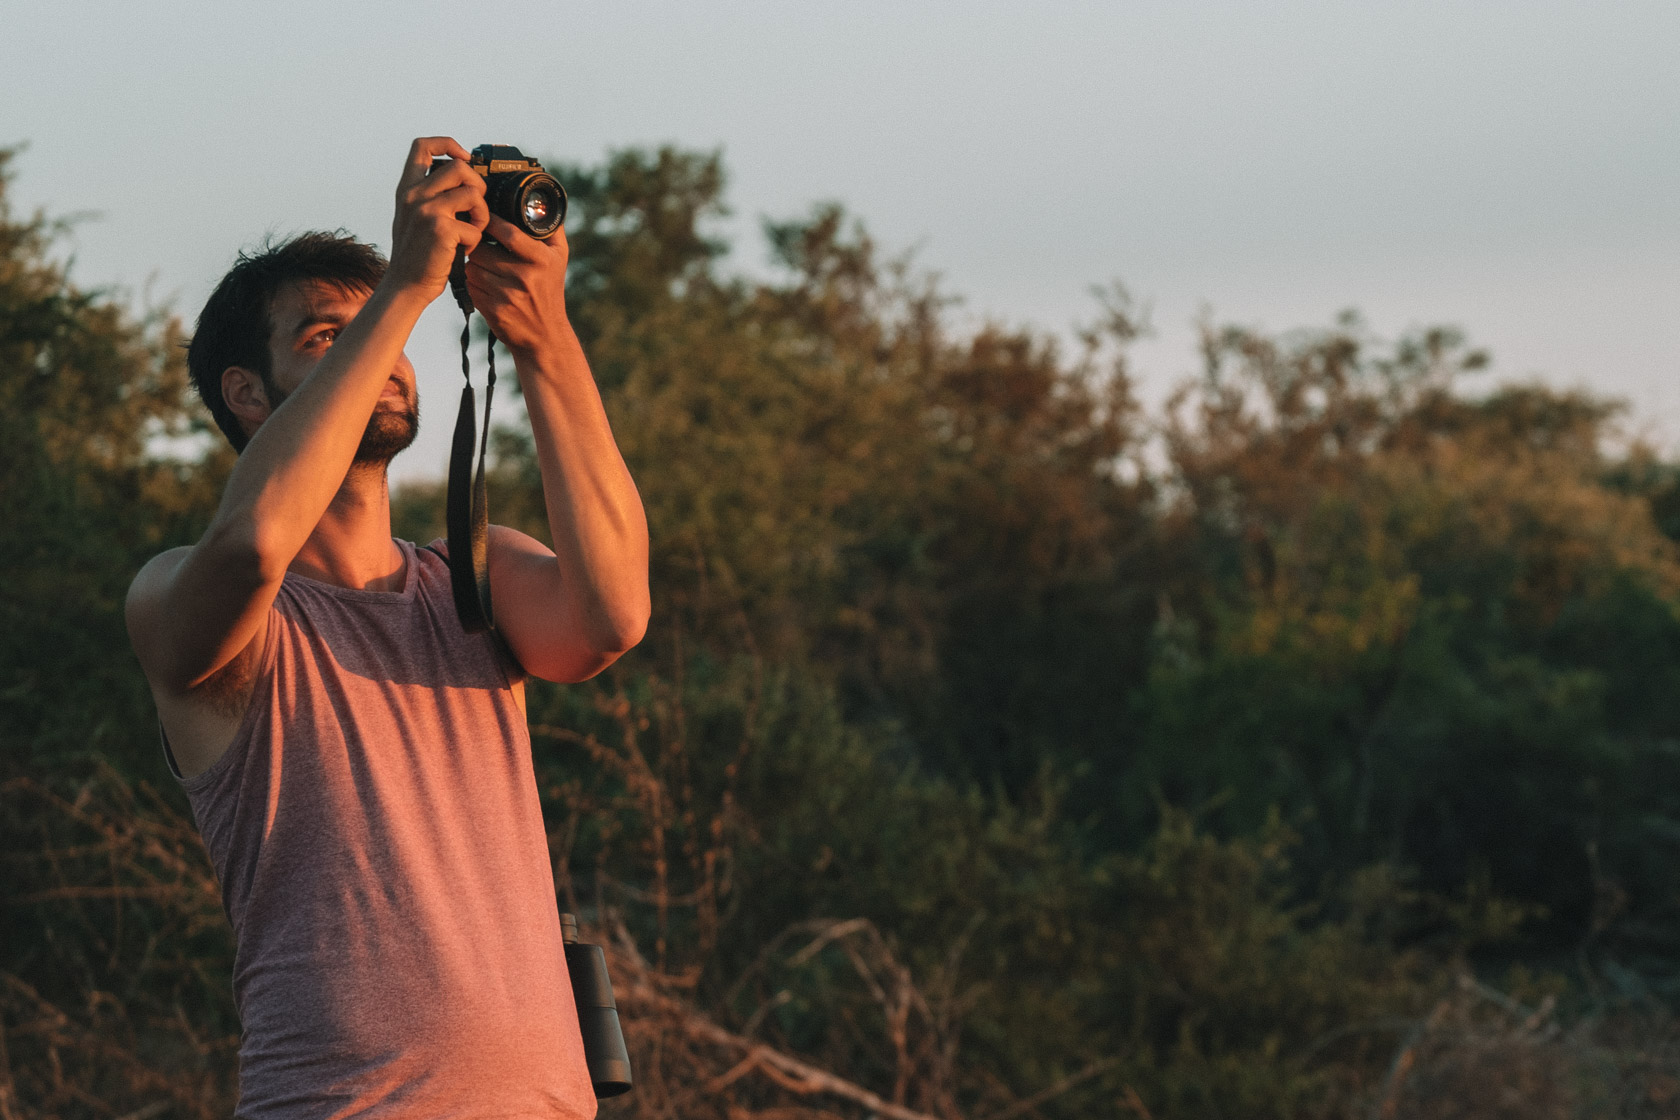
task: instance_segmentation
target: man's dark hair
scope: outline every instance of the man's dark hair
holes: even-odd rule
[[[267,242],[256,252],[242,252],[206,303],[188,348],[188,368],[194,386],[218,425],[237,451],[242,451],[249,440],[221,393],[222,373],[231,366],[240,366],[259,374],[272,402],[279,396],[273,383],[269,344],[273,328],[270,310],[276,293],[285,285],[302,281],[322,281],[353,289],[373,290],[384,275],[387,262],[376,249],[341,231],[305,233],[278,244]]]

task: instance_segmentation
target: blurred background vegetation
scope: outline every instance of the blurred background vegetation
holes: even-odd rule
[[[1534,386],[1467,392],[1462,381],[1486,360],[1449,327],[1382,340],[1354,317],[1276,337],[1206,322],[1199,375],[1155,415],[1136,404],[1127,347],[1148,325],[1118,284],[1097,292],[1091,325],[1072,342],[1026,327],[955,328],[950,295],[833,204],[765,228],[777,271],[744,279],[707,226],[724,205],[724,168],[715,154],[634,150],[559,172],[573,194],[571,309],[652,523],[655,618],[643,645],[593,683],[531,689],[530,716],[560,898],[609,949],[641,1084],[602,1113],[643,1118],[1680,1116],[1680,551],[1680,469],[1617,434],[1617,402]],[[235,1101],[238,1026],[229,989],[232,941],[190,813],[160,759],[154,712],[122,631],[122,595],[143,559],[203,531],[231,458],[168,455],[206,424],[187,390],[177,319],[76,287],[55,254],[52,218],[11,212],[0,193],[0,812],[5,862],[0,941],[0,1117],[223,1117]],[[492,516],[546,538],[529,436],[510,425],[497,434]],[[399,536],[441,535],[442,488],[419,484],[394,497]]]

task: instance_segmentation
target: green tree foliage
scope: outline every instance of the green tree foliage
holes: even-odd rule
[[[1208,332],[1208,370],[1167,432],[1183,500],[1170,515],[1184,555],[1199,558],[1190,585],[1170,591],[1157,632],[1162,651],[1136,701],[1142,731],[1115,797],[1131,797],[1134,822],[1153,815],[1138,791],[1155,788],[1177,802],[1222,800],[1218,817],[1236,832],[1249,831],[1280,805],[1306,833],[1321,870],[1343,871],[1379,859],[1419,869],[1435,890],[1485,875],[1499,892],[1540,904],[1551,916],[1535,933],[1561,949],[1604,934],[1623,906],[1638,916],[1617,926],[1625,950],[1646,960],[1646,979],[1673,985],[1673,945],[1664,934],[1680,885],[1672,870],[1677,715],[1673,704],[1680,560],[1643,495],[1607,484],[1618,466],[1605,452],[1613,409],[1602,401],[1532,387],[1504,389],[1476,402],[1453,395],[1453,375],[1479,362],[1451,332],[1430,332],[1384,352],[1349,325],[1280,345],[1240,331]]]

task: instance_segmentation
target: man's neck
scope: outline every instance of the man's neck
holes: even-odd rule
[[[404,556],[391,537],[389,492],[385,464],[354,464],[313,533],[287,569],[300,575],[338,586],[371,591],[401,591],[405,577]]]

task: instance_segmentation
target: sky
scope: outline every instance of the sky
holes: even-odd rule
[[[25,142],[10,193],[17,210],[84,216],[62,246],[79,285],[111,288],[140,306],[167,304],[189,324],[237,251],[270,235],[341,226],[388,249],[392,192],[411,138],[431,134],[518,145],[530,154],[589,164],[614,149],[665,144],[724,153],[735,268],[765,268],[761,219],[797,217],[822,200],[841,201],[889,254],[908,250],[956,296],[965,325],[991,320],[1066,335],[1098,311],[1090,289],[1118,279],[1149,309],[1154,332],[1136,351],[1142,397],[1156,403],[1195,369],[1194,324],[1200,314],[1273,332],[1326,325],[1352,307],[1384,338],[1421,325],[1456,324],[1494,360],[1468,389],[1534,379],[1628,399],[1630,432],[1680,454],[1680,3],[1419,2],[921,3],[503,3],[139,2],[0,0],[0,147]],[[423,319],[410,344],[427,410],[420,442],[392,468],[395,479],[441,475],[458,375],[458,313],[446,296]]]

